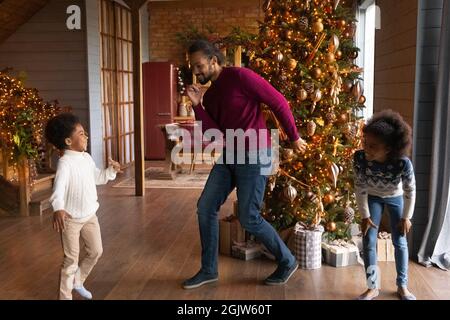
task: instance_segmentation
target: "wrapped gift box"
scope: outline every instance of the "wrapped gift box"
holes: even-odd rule
[[[245,231],[241,226],[238,219],[235,215],[231,215],[223,219],[219,220],[219,253],[227,255],[231,255],[231,252],[233,244],[237,243],[246,242],[246,235]]]
[[[304,224],[296,223],[294,230],[294,255],[297,259],[299,263],[299,267],[303,269],[316,269],[321,267],[322,258],[321,253],[321,245],[322,239],[323,227],[319,225],[313,229],[308,229]]]
[[[386,232],[380,232],[379,234],[378,232],[377,247],[377,260],[380,261],[395,261],[395,251],[390,234]]]
[[[356,245],[343,241],[336,240],[329,243],[325,242],[322,242],[322,254],[325,263],[335,267],[343,267],[358,264],[358,259],[359,251]]]
[[[261,251],[261,246],[253,242],[248,242],[244,243],[238,243],[232,246],[232,256],[239,259],[246,260],[250,260],[261,256],[262,252]]]

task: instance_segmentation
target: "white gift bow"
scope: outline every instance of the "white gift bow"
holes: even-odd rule
[[[308,227],[305,223],[301,222],[297,222],[295,226],[295,231],[299,231],[303,230],[310,231],[314,231],[323,232],[324,230],[323,226],[321,225],[317,225],[310,227]]]

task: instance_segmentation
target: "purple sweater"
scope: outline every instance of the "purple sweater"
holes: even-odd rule
[[[203,131],[213,128],[219,129],[224,135],[226,129],[242,129],[245,131],[249,129],[263,130],[263,134],[258,142],[260,148],[271,145],[270,133],[267,129],[265,120],[260,107],[260,103],[266,104],[273,112],[279,121],[291,141],[297,140],[299,136],[291,110],[287,101],[269,82],[251,70],[246,68],[230,67],[224,67],[216,81],[213,81],[211,85],[203,96],[203,102],[204,110],[200,104],[193,107],[197,120],[202,121],[202,127]],[[246,150],[248,146],[246,142]]]

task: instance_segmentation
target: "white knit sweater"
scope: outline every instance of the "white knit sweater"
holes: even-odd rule
[[[69,150],[65,150],[64,155],[59,159],[53,188],[53,192],[50,201],[54,211],[64,210],[71,215],[73,219],[88,220],[91,216],[95,214],[99,206],[97,195],[96,185],[105,184],[110,180],[114,180],[116,176],[116,171],[111,167],[101,170],[97,168],[92,158],[88,153]]]

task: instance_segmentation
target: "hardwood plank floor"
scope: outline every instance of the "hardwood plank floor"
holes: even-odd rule
[[[263,281],[276,267],[274,262],[263,258],[246,262],[226,256],[219,256],[219,282],[193,290],[183,290],[180,283],[197,272],[200,264],[200,247],[196,211],[196,202],[202,190],[172,189],[148,189],[145,198],[134,197],[134,189],[113,188],[111,184],[99,188],[100,207],[98,214],[102,231],[104,253],[86,282],[86,287],[92,290],[95,299],[150,299],[155,300],[178,299],[245,299],[252,300],[353,299],[365,289],[364,272],[361,266],[335,268],[324,265],[318,270],[298,270],[286,286],[264,286]],[[55,299],[57,295],[59,270],[62,260],[62,253],[59,235],[52,230],[51,213],[40,217],[13,218],[4,216],[0,220],[0,299]],[[410,288],[419,299],[450,299],[450,273],[434,268],[426,268],[411,261],[410,266]],[[395,263],[384,262],[380,264],[382,290],[379,299],[395,299]],[[235,197],[234,192],[221,210],[221,216],[232,212],[232,201]],[[129,173],[119,179],[125,178]]]

